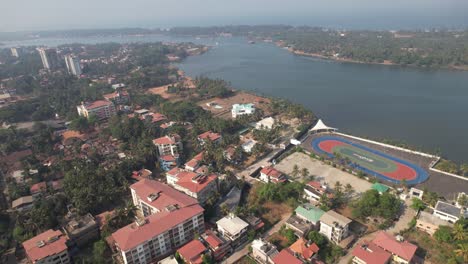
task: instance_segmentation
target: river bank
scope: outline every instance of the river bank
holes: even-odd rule
[[[437,68],[425,67],[414,65],[408,65],[398,64],[393,62],[389,60],[385,60],[382,62],[371,62],[356,60],[348,58],[345,58],[337,56],[329,56],[317,53],[313,53],[307,52],[300,50],[296,50],[290,47],[285,46],[285,44],[281,42],[274,43],[280,48],[284,48],[290,52],[295,55],[301,56],[312,57],[327,60],[346,63],[364,64],[371,65],[382,65],[391,66],[410,67],[424,69],[442,69],[462,71],[468,71],[468,66],[461,66],[451,65],[439,67]]]

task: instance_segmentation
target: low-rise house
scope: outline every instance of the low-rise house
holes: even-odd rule
[[[33,184],[30,188],[30,192],[32,196],[36,197],[42,194],[47,191],[47,183],[45,182],[38,182],[40,183]]]
[[[194,239],[188,243],[177,250],[177,251],[184,262],[184,263],[191,264],[202,264],[203,262],[203,256],[206,255],[210,255],[210,252],[200,240],[196,239]]]
[[[349,225],[352,221],[352,220],[331,210],[322,215],[320,218],[320,228],[319,232],[327,237],[331,241],[338,244],[345,238],[349,235]]]
[[[261,239],[257,239],[252,242],[251,248],[252,246],[252,255],[254,259],[258,262],[262,264],[273,264],[273,258],[277,256],[279,253],[277,249],[272,243],[265,241]]]
[[[388,191],[389,189],[389,187],[380,183],[376,183],[378,182],[374,183],[371,187],[373,189],[379,192],[379,194],[382,194]]]
[[[332,194],[328,192],[327,186],[326,185],[322,185],[320,182],[316,181],[310,181],[305,185],[304,190],[304,198],[305,198],[311,202],[316,203],[318,203],[323,195],[326,194],[331,198]]]
[[[242,152],[237,150],[238,147],[233,146],[229,146],[223,153],[224,158],[229,162],[236,164],[240,163],[242,160]]]
[[[259,130],[270,130],[274,127],[275,123],[275,121],[273,117],[268,117],[259,121],[255,124],[255,128]]]
[[[189,171],[195,171],[201,166],[203,159],[204,152],[201,152],[198,154],[190,160],[189,161],[185,163],[185,169]]]
[[[89,117],[95,115],[98,119],[104,119],[109,118],[115,115],[116,114],[116,110],[114,104],[111,102],[103,100],[99,100],[89,103],[83,103],[77,107],[78,116],[79,115],[87,118],[91,118]]]
[[[201,240],[202,238],[205,243],[205,244],[210,250],[214,260],[216,261],[220,261],[221,260],[232,251],[232,249],[229,241],[225,239],[221,236],[219,236],[214,232],[210,230],[208,230],[203,234],[201,236]]]
[[[318,227],[320,223],[320,219],[325,212],[319,208],[314,206],[310,204],[299,205],[295,210],[295,212],[296,216],[311,224],[312,224],[314,229],[318,228]]]
[[[377,246],[392,254],[392,261],[398,263],[407,264],[412,262],[416,251],[418,247],[417,246],[406,241],[399,241],[392,236],[387,233],[383,231],[380,231],[372,242]]]
[[[160,156],[170,155],[175,156],[177,155],[182,151],[183,147],[182,142],[180,136],[176,134],[171,134],[173,135],[167,135],[163,137],[159,138],[153,140],[154,145],[158,148],[158,152]]]
[[[34,197],[32,196],[25,196],[17,199],[12,202],[12,208],[13,210],[22,211],[28,210],[32,208],[34,200]]]
[[[247,153],[251,153],[252,152],[254,147],[257,143],[255,140],[249,140],[245,142],[241,145],[243,151]]]
[[[245,221],[238,217],[229,215],[217,221],[217,228],[221,235],[230,241],[233,248],[235,249],[240,246],[247,242],[248,236],[247,238],[247,233],[249,225]]]
[[[450,223],[454,223],[460,219],[462,211],[462,209],[451,204],[442,201],[438,201],[434,209],[434,210],[433,214],[437,217],[441,219]]]
[[[421,211],[417,220],[416,227],[418,229],[427,233],[432,236],[437,230],[441,225],[451,225],[453,224],[449,223],[434,215],[423,211]]]
[[[392,256],[390,253],[379,247],[372,242],[368,242],[364,241],[364,242],[358,245],[353,249],[352,253],[353,257],[352,262],[354,264],[388,264]]]
[[[211,174],[207,175],[185,170],[178,168],[174,168],[166,173],[166,179],[168,184],[174,188],[198,200],[200,204],[204,204],[207,200],[218,192],[218,176],[215,174]]]
[[[312,259],[316,257],[319,251],[319,247],[314,243],[310,243],[306,240],[303,238],[299,238],[297,241],[292,244],[289,248],[294,254],[297,257],[304,261],[308,262],[312,261]]]
[[[294,255],[294,253],[288,248],[286,248],[282,250],[273,258],[273,263],[276,264],[301,264],[305,263]]]
[[[254,230],[258,230],[262,228],[265,224],[260,218],[253,215],[249,215],[244,218],[246,222],[250,225],[250,228]]]
[[[179,156],[178,154],[176,155],[164,155],[159,157],[159,161],[161,169],[165,171],[168,171],[174,168],[178,167],[180,162]]]
[[[194,239],[196,234],[202,234],[205,230],[203,213],[204,209],[200,206],[196,200],[160,182],[144,179],[130,186],[134,205],[141,210],[146,217],[137,221],[118,230],[112,234],[112,238],[116,251],[118,252],[124,263],[153,263],[174,252],[177,248]]]
[[[51,264],[65,264],[70,263],[67,244],[67,238],[62,232],[49,229],[46,231],[22,243],[24,249],[27,257],[30,262],[36,264],[40,264],[44,263]]]
[[[88,213],[88,214],[81,216],[77,214],[71,214],[67,215],[67,221],[63,228],[63,230],[70,240],[70,242],[79,247],[81,247],[92,241],[96,240],[99,236],[99,228],[97,223],[95,219],[92,215]]]
[[[147,120],[150,122],[154,124],[158,124],[160,125],[167,121],[167,117],[164,115],[160,113],[149,113],[141,117],[141,119],[146,121]]]
[[[25,181],[25,174],[24,170],[16,170],[11,173],[11,177],[15,180],[16,183],[24,183]]]
[[[248,104],[236,104],[232,105],[232,111],[231,109],[232,117],[235,118],[236,118],[243,115],[250,115],[254,113],[255,113],[255,108],[254,104],[250,103]]]
[[[222,136],[218,133],[212,132],[213,131],[208,131],[198,135],[197,140],[198,140],[200,145],[204,145],[207,141],[210,141],[214,143],[218,143],[222,140]]]
[[[102,95],[105,99],[106,100],[111,102],[117,105],[126,104],[130,101],[130,97],[127,91],[119,89],[112,93]]]
[[[264,167],[260,172],[260,174],[259,179],[267,183],[282,183],[287,181],[287,177],[281,172],[272,167]]]
[[[136,180],[149,179],[151,179],[152,175],[152,172],[149,170],[144,168],[137,171],[133,171],[131,177]]]

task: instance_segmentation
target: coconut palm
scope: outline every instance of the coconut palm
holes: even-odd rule
[[[292,173],[291,173],[293,177],[297,177],[299,174],[299,167],[296,163],[293,167],[293,169]]]
[[[456,239],[458,241],[463,241],[464,239],[468,237],[467,232],[462,224],[455,224],[452,232],[455,240]]]
[[[308,177],[309,173],[309,170],[306,168],[302,168],[301,172],[301,176],[304,178]]]
[[[454,251],[457,256],[462,257],[465,263],[468,263],[468,243],[463,243],[465,244],[458,244],[458,249],[457,249]]]

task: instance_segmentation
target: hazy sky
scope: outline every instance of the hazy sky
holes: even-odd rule
[[[237,24],[270,24],[315,25],[320,26],[374,28],[425,27],[444,26],[448,27],[461,26],[468,27],[468,0],[163,0],[4,0],[0,0],[0,7],[2,11],[0,17],[0,31],[36,30],[53,29],[88,28],[131,27],[137,26],[148,27],[196,26]]]

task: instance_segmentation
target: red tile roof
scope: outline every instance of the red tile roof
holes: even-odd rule
[[[417,246],[406,241],[402,242],[397,241],[394,237],[383,231],[380,231],[372,242],[376,245],[383,249],[408,261],[412,260],[416,251],[418,247]]]
[[[103,95],[104,98],[108,100],[113,99],[119,96],[119,92],[120,94],[120,95],[124,97],[128,96],[128,92],[124,90],[120,91],[116,91],[112,93],[106,94]]]
[[[209,230],[207,231],[206,232],[206,236],[204,236],[204,240],[208,243],[211,248],[214,249],[218,248],[219,246],[223,244],[223,242],[216,234]]]
[[[286,180],[284,176],[281,172],[277,170],[272,167],[264,167],[261,171],[261,173],[266,175],[270,177],[270,180],[277,182],[283,182]]]
[[[107,101],[103,100],[99,100],[89,103],[85,103],[84,105],[87,110],[88,108],[88,110],[112,105],[112,102]]]
[[[217,175],[216,174],[206,175],[201,175],[194,172],[188,171],[179,170],[179,172],[174,176],[178,178],[178,180],[176,184],[184,188],[189,190],[194,193],[197,193],[201,191],[209,185],[209,184],[217,179]]]
[[[391,257],[391,254],[387,252],[383,249],[371,242],[369,243],[365,242],[359,245],[357,245],[353,250],[351,255],[355,256],[366,263],[371,264],[386,264]]]
[[[95,216],[96,221],[98,224],[100,231],[107,223],[108,219],[110,220],[114,215],[115,211],[113,210],[111,211],[106,211],[102,213]]]
[[[204,152],[202,152],[198,154],[185,164],[185,167],[188,167],[186,166],[193,168],[197,167],[203,160],[203,158]]]
[[[163,210],[160,212],[149,216],[145,218],[146,222],[145,224],[138,226],[135,222],[116,231],[112,235],[118,247],[125,252],[173,228],[187,220],[193,217],[203,213],[204,209],[198,204],[194,204],[173,211]]]
[[[140,180],[144,178],[149,178],[152,174],[153,173],[149,170],[145,169],[142,169],[138,171],[133,171],[132,173],[132,177],[133,179]]]
[[[219,133],[215,133],[211,131],[207,131],[199,135],[198,138],[200,140],[206,140],[215,141],[221,138],[221,135]]]
[[[46,182],[40,182],[35,184],[30,187],[30,192],[33,194],[43,191],[45,191],[47,189],[47,185]]]
[[[152,119],[151,121],[152,123],[156,123],[162,121],[167,120],[167,117],[164,115],[160,113],[150,113],[152,114],[148,114],[149,117],[150,115]],[[146,116],[145,117],[146,119]]]
[[[178,249],[178,251],[180,255],[187,263],[198,264],[202,263],[202,254],[208,249],[197,239],[195,239]]]
[[[314,243],[313,243],[308,246],[307,245],[307,241],[303,238],[299,238],[296,242],[292,244],[289,248],[292,252],[299,254],[305,259],[307,260],[311,259],[313,255],[318,253],[319,249],[319,247]]]
[[[323,190],[323,188],[320,182],[316,181],[311,181],[306,185],[308,185],[314,188],[319,190]]]
[[[167,206],[173,205],[177,205],[181,208],[182,207],[198,204],[196,200],[176,190],[165,184],[161,183],[157,181],[146,179],[142,179],[142,180],[130,186],[136,193],[138,197],[146,203],[156,208],[161,211],[164,211]],[[149,195],[159,193],[159,197],[151,202],[147,198]]]
[[[163,145],[175,144],[180,141],[180,136],[175,134],[170,136],[169,135],[159,138],[153,140],[153,142],[154,144]]]
[[[60,253],[68,249],[66,243],[67,239],[66,236],[59,231],[55,231],[50,229],[26,241],[22,244],[24,248],[29,259],[33,262],[37,261],[52,255]],[[38,247],[38,243],[41,241],[43,241],[45,245],[41,247]],[[54,240],[55,237],[58,240]]]
[[[160,159],[167,162],[175,162],[177,158],[175,156],[171,155],[162,155],[164,156],[160,156]]]
[[[273,259],[273,262],[276,264],[302,264],[303,262],[294,256],[294,254],[288,249],[284,249],[278,253]]]

